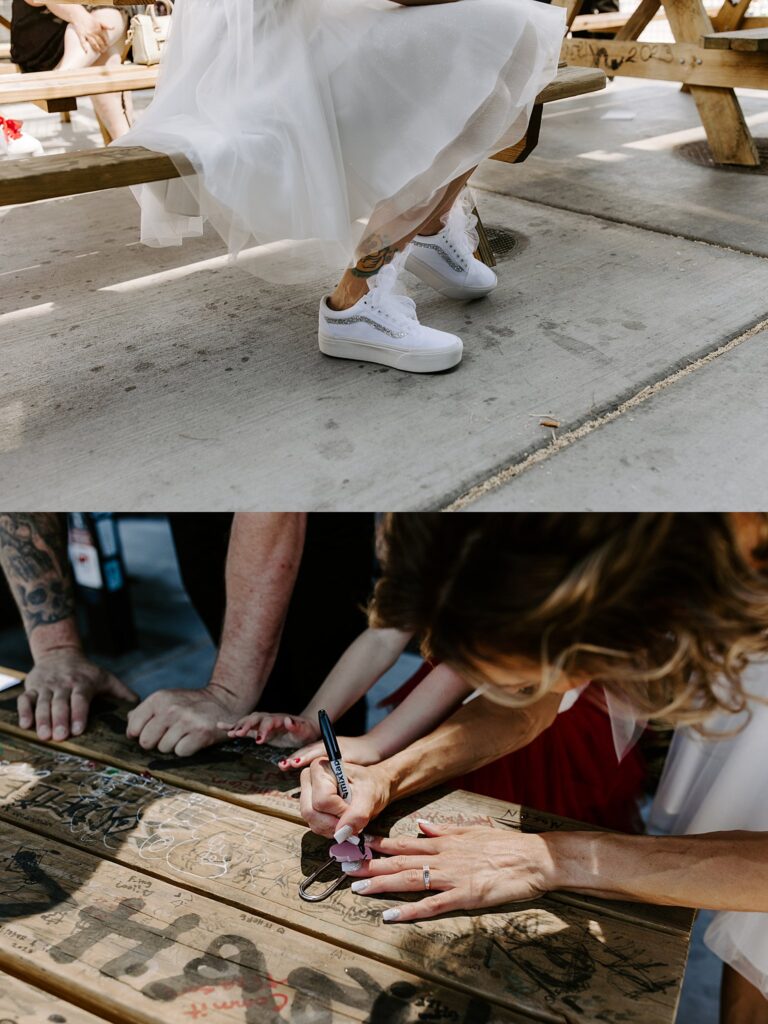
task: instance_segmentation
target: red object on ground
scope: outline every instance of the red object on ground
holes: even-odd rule
[[[602,689],[589,687],[569,710],[557,715],[552,725],[526,747],[451,781],[459,788],[589,823],[626,832],[642,831],[637,805],[646,775],[646,768],[641,749],[637,744],[619,761],[615,750],[609,715],[602,702]],[[380,706],[394,707],[401,703],[434,666],[424,662],[417,672]]]
[[[6,119],[0,116],[0,127],[8,141],[19,139],[21,136],[21,131],[23,122],[12,119]]]

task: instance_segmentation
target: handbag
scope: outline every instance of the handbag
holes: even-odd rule
[[[162,16],[158,15],[155,4],[149,4],[146,14],[137,14],[132,17],[126,41],[132,48],[133,64],[152,65],[159,63],[169,35],[171,26],[171,14]],[[173,0],[164,0],[164,7],[172,13],[173,7]]]

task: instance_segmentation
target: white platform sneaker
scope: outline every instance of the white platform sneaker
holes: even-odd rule
[[[413,300],[395,291],[398,277],[405,263],[406,254],[402,253],[370,279],[368,293],[351,308],[336,312],[328,306],[326,295],[321,302],[319,321],[319,348],[325,354],[333,357],[378,363],[401,370],[419,373],[435,372],[451,368],[461,362],[463,347],[461,339],[454,335],[421,325],[417,318]]]
[[[22,122],[11,119],[6,119],[0,116],[0,158],[5,157],[9,158],[28,155],[35,156],[42,155],[43,147],[39,140],[22,131]]]
[[[494,271],[474,256],[478,243],[478,236],[476,231],[477,219],[472,212],[473,202],[469,193],[465,192],[457,201],[446,218],[444,230],[433,236],[415,236],[406,264],[406,269],[445,296],[456,299],[470,300],[486,296],[497,286],[498,280]]]

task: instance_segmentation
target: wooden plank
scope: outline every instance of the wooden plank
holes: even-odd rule
[[[484,1020],[522,1023],[524,1018],[443,985],[430,983],[319,938],[308,937],[261,916],[233,908],[209,898],[9,825],[0,837],[0,966],[119,1024],[165,1024],[169,1021],[203,1020],[208,1024],[279,1024],[285,1020],[322,1022],[387,1021],[404,1014],[432,1013],[436,1018],[469,1022]]]
[[[32,100],[33,103],[48,113],[66,113],[77,109],[77,100],[74,98],[59,98],[61,99],[43,100]]]
[[[664,930],[642,920],[644,906],[634,905],[626,919],[601,899],[588,908],[552,898],[512,905],[492,913],[456,915],[394,929],[381,925],[380,910],[399,901],[356,897],[345,885],[322,904],[308,905],[298,899],[297,888],[301,877],[324,861],[328,842],[285,820],[257,814],[208,798],[42,748],[11,741],[5,744],[0,772],[0,820],[44,835],[46,842],[62,840],[133,869],[214,898],[244,913],[252,912],[351,950],[364,949],[369,956],[435,983],[450,977],[450,984],[468,994],[548,1022],[572,1018],[641,1022],[672,1021],[687,948],[688,928]],[[467,821],[480,810],[507,808],[513,828],[515,809],[498,801],[477,802],[471,794],[453,794],[463,805]],[[415,831],[413,820],[404,820],[394,829]]]
[[[649,23],[656,17],[661,7],[661,0],[642,0],[638,6],[624,25],[616,34],[615,38],[621,40],[636,40]]]
[[[726,31],[702,36],[701,45],[706,49],[714,49],[733,50],[741,52],[768,52],[768,28],[753,28],[744,30]]]
[[[49,993],[7,973],[0,971],[0,1024],[39,1024],[44,1021],[54,1024],[103,1024],[103,1019],[68,1002],[58,998],[54,1003]]]
[[[606,85],[606,77],[593,74],[589,76],[585,75],[583,68],[575,67],[561,67],[558,72],[556,77],[537,97],[536,104],[552,102],[605,89]]]
[[[710,14],[714,30],[721,32],[742,28],[746,13],[752,0],[723,0],[721,8],[714,15]]]
[[[51,742],[49,746],[88,758],[95,758],[128,771],[144,772],[161,781],[227,800],[238,805],[284,817],[297,823],[302,820],[298,812],[299,778],[297,773],[283,773],[276,766],[277,761],[286,756],[286,749],[265,745],[259,746],[249,740],[236,740],[203,750],[188,759],[142,749],[136,742],[125,735],[127,715],[131,708],[128,703],[105,700],[94,705],[86,734],[66,741]],[[16,697],[20,690],[8,690],[0,700],[0,731],[35,741],[34,732],[20,729],[16,723]]]
[[[140,147],[110,147],[110,150],[96,150],[6,161],[0,170],[0,206],[5,206],[179,177],[179,172],[172,158]],[[606,79],[602,71],[577,67],[560,69],[556,78],[541,94],[537,102],[550,102],[599,90],[605,87]],[[4,82],[0,79],[0,98]],[[503,153],[498,159],[508,159]]]
[[[274,767],[274,760],[285,755],[285,749],[257,746],[249,741],[236,741],[208,749],[191,758],[184,759],[145,751],[125,736],[125,721],[130,705],[117,701],[100,702],[94,707],[87,734],[72,740],[51,742],[40,749],[33,733],[20,729],[15,723],[16,694],[19,690],[6,693],[0,701],[0,733],[33,741],[5,743],[5,750],[20,749],[29,757],[34,750],[48,751],[52,748],[93,760],[252,810],[277,816],[306,828],[298,808],[299,783],[294,773],[288,779]],[[582,823],[476,794],[469,795],[444,786],[395,803],[379,820],[381,834],[403,828],[414,830],[419,816],[444,824],[486,824],[492,820],[531,832],[585,828]],[[685,910],[647,906],[640,912],[647,924],[684,931],[690,927],[690,913]],[[637,916],[639,904],[632,904],[632,915]],[[287,792],[279,786],[291,786]]]
[[[565,39],[560,55],[570,64],[601,69],[609,76],[615,75],[683,82],[693,85],[731,86],[735,83],[744,88],[768,89],[768,57],[763,54],[745,54],[731,51],[709,50],[693,43],[675,43],[580,39]]]
[[[111,147],[106,150],[93,150],[49,156],[22,158],[4,162],[0,167],[0,206],[31,202],[40,200],[180,177],[172,158],[140,147]]]
[[[21,73],[5,75],[0,80],[0,103],[8,104],[44,100],[50,101],[71,99],[75,97],[89,96],[152,88],[156,85],[158,74],[157,66],[149,67],[128,66],[119,70],[94,68],[85,72],[69,73],[59,72]]]

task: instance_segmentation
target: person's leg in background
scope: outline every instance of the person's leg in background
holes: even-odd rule
[[[374,570],[374,515],[365,513],[317,513],[308,515],[305,549],[287,616],[277,660],[259,704],[264,710],[300,712],[314,695],[335,663],[347,647],[366,627],[365,606],[370,596]],[[336,723],[338,733],[356,735],[365,731],[365,700],[360,700]],[[289,696],[292,707],[286,706]]]
[[[100,52],[88,43],[84,45],[74,25],[68,24],[64,38],[64,54],[56,69],[70,70],[94,66],[114,67],[120,65],[125,44],[127,23],[125,15],[118,10],[105,8],[96,10],[92,14],[104,29],[107,45],[105,49]],[[131,94],[111,93],[92,97],[94,112],[112,139],[117,139],[127,132],[133,120]]]
[[[768,1001],[759,989],[753,985],[742,975],[724,963],[721,990],[720,1024],[768,1024]]]
[[[277,659],[259,703],[260,709],[295,713],[301,712],[345,649],[366,626],[364,607],[371,592],[374,564],[374,518],[372,514],[338,513],[309,513],[305,547],[286,619]],[[217,646],[220,640],[226,604],[225,567],[233,514],[180,513],[169,515],[181,576],[188,596]],[[339,732],[357,734],[365,732],[365,704],[362,700],[340,719]]]

